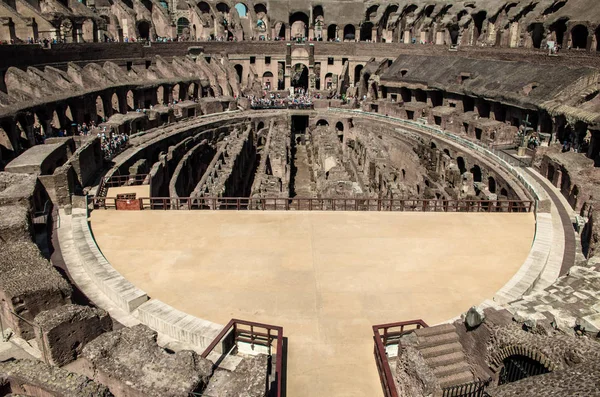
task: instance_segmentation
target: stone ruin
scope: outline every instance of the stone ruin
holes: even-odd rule
[[[232,6],[210,0],[196,4],[163,4],[141,1],[83,3],[46,0],[26,4],[18,0],[0,6],[0,40],[18,43],[48,37],[82,46],[60,44],[1,46],[0,51],[0,167],[0,185],[0,317],[15,336],[38,346],[47,365],[28,361],[0,362],[0,393],[72,395],[167,395],[202,390],[221,396],[263,395],[268,361],[265,355],[245,357],[234,371],[216,367],[189,350],[173,353],[158,346],[156,333],[141,326],[121,329],[105,312],[80,301],[78,294],[47,258],[51,252],[37,225],[51,217],[53,206],[66,210],[86,204],[81,193],[94,193],[100,174],[133,176],[147,173],[152,196],[311,198],[468,200],[523,199],[530,195],[511,173],[486,160],[480,148],[497,149],[523,139],[522,128],[528,122],[542,144],[523,157],[558,189],[573,210],[576,233],[575,263],[547,289],[526,294],[508,304],[511,313],[472,310],[466,327],[462,322],[425,329],[403,339],[401,353],[391,361],[401,393],[418,396],[439,393],[444,386],[492,377],[496,384],[509,353],[537,359],[550,373],[486,389],[490,396],[536,395],[594,395],[600,318],[597,302],[600,234],[598,227],[600,114],[598,76],[600,42],[597,7],[585,0],[497,1],[476,0],[466,4],[419,0],[394,4],[329,1],[296,9],[284,3]],[[287,94],[304,72],[308,73],[304,88],[320,95],[308,113],[284,110],[252,112],[248,95]],[[129,149],[108,166],[96,137],[49,138],[54,133],[90,121],[131,136]],[[398,130],[383,117],[391,117],[453,134],[468,143],[455,145],[424,134]],[[126,39],[179,38],[181,43],[91,43]],[[550,213],[548,202],[539,202],[537,216]],[[72,374],[56,365],[87,372],[90,378]],[[436,355],[435,347],[447,345],[450,356]],[[304,128],[292,127],[302,116],[307,118]],[[215,121],[199,125],[198,115]]]
[[[599,342],[589,338],[563,332],[549,321],[532,323],[514,317],[506,310],[478,309],[469,311],[463,318],[451,323],[417,330],[402,337],[399,342],[397,357],[390,358],[394,368],[397,388],[400,395],[421,396],[441,395],[443,388],[453,384],[460,378],[463,384],[480,380],[491,386],[485,390],[491,396],[510,396],[525,393],[535,395],[597,395],[598,391],[592,388],[597,375],[595,370],[600,353]],[[530,376],[523,380],[514,381],[511,377],[515,372],[507,373],[507,366],[518,360],[531,361],[528,368],[538,365],[538,376]],[[561,383],[555,382],[573,375],[575,379]]]
[[[113,395],[106,386],[100,384],[84,376],[75,374],[64,369],[31,360],[12,360],[14,361],[0,362],[0,394],[5,395],[20,396],[43,395],[73,397],[113,397]]]
[[[205,388],[212,373],[212,363],[200,357],[193,351],[182,351],[175,353],[169,353],[157,345],[157,333],[142,325],[138,325],[103,334],[83,348],[79,371],[102,384],[107,385],[116,395],[131,396],[168,396],[172,397],[188,395],[193,392],[200,392]]]
[[[36,339],[43,354],[44,361],[55,366],[63,366],[75,360],[81,353],[86,344],[95,339],[102,334],[112,330],[112,320],[106,311],[99,309],[95,309],[90,307],[69,304],[39,313],[35,318]]]

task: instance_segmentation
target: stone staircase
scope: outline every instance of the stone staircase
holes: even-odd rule
[[[420,351],[426,362],[432,369],[438,380],[442,388],[458,385],[471,382],[475,380],[465,356],[454,326],[450,324],[444,324],[438,326],[423,328],[413,331],[417,338],[418,343],[416,347]]]

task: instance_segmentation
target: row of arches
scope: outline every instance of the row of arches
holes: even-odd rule
[[[2,155],[2,159],[12,158],[33,145],[41,143],[38,138],[42,136],[49,137],[77,134],[78,126],[84,123],[88,125],[92,123],[99,124],[105,121],[115,114],[122,114],[150,108],[157,105],[166,104],[176,101],[215,95],[210,87],[202,87],[199,82],[193,81],[173,84],[162,84],[155,88],[123,88],[111,89],[84,96],[38,106],[23,112],[14,117],[6,117],[0,121],[1,134],[6,136]]]
[[[551,25],[548,30],[544,27],[543,23],[539,22],[533,23],[528,26],[527,31],[531,40],[531,47],[540,49],[549,32],[551,39],[555,40],[558,45],[569,47],[573,49],[588,49],[594,51],[600,51],[600,25],[594,30],[582,24],[574,25],[568,33],[568,19],[560,19]]]
[[[455,160],[453,157],[449,149],[445,148],[442,152],[446,155],[449,160],[455,162],[461,176],[468,172],[472,174],[474,183],[486,183],[489,192],[493,194],[498,194],[499,196],[508,197],[509,193],[506,187],[498,186],[496,179],[489,171],[486,176],[479,164],[473,163],[469,168],[463,155],[457,154]],[[430,144],[432,150],[438,149],[436,143],[432,141]],[[447,164],[444,161],[443,165],[445,169]]]

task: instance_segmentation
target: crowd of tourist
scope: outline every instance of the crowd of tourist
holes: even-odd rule
[[[102,133],[98,133],[98,137],[100,137],[102,150],[105,159],[110,160],[123,151],[127,146],[129,139],[128,135],[123,133],[111,133],[107,134],[103,132]]]
[[[73,124],[71,131],[64,129],[59,129],[52,127],[48,133],[44,132],[40,125],[33,126],[33,133],[36,144],[44,144],[47,138],[54,137],[85,136],[91,136],[96,135],[101,141],[101,146],[104,159],[109,160],[124,150],[127,146],[129,139],[128,134],[116,132],[105,126],[99,126],[93,121],[89,123]]]
[[[299,89],[294,95],[282,96],[279,94],[269,94],[262,97],[248,96],[251,101],[251,109],[313,109],[313,99],[320,99],[320,94],[316,96],[312,96],[302,89]]]

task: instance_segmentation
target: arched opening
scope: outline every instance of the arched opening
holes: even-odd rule
[[[276,31],[278,32],[276,38],[280,40],[284,40],[285,38],[285,24],[280,22],[277,24],[276,25]],[[277,28],[277,25],[279,25],[279,28]]]
[[[265,129],[265,125],[264,122],[261,121],[257,126],[257,131],[259,131],[263,129],[264,127]]]
[[[596,30],[595,34],[596,44],[596,51],[600,51],[600,25]]]
[[[363,65],[359,64],[360,65],[356,65],[354,71],[354,83],[356,87],[360,81],[361,75],[361,73],[364,67]]]
[[[291,39],[302,39],[308,37],[309,16],[302,12],[296,12],[290,16],[289,22],[291,27]]]
[[[500,371],[498,385],[502,385],[514,382],[533,376],[549,373],[550,371],[540,362],[527,356],[521,355],[511,355],[503,360],[503,366]]]
[[[189,25],[190,23],[188,19],[184,17],[182,17],[177,20],[177,34],[178,36],[182,36],[189,35]]]
[[[444,149],[443,151],[448,157],[452,158],[452,157],[448,149]]]
[[[321,20],[322,21],[324,17],[324,11],[322,6],[320,5],[316,5],[318,6],[314,6],[313,10],[313,14],[314,22]]]
[[[508,191],[504,188],[503,187],[500,191],[500,195],[504,197],[508,197]]]
[[[534,23],[529,26],[529,30],[532,40],[532,44],[534,48],[541,48],[541,44],[544,37],[545,30],[543,24],[541,23]]]
[[[437,147],[435,143],[436,142],[431,141],[430,144],[430,148],[432,149],[436,149]]]
[[[142,3],[148,11],[152,12],[153,8],[152,5],[152,1],[150,0],[142,0]]]
[[[297,91],[302,90],[307,91],[308,87],[308,68],[303,64],[299,63],[293,66],[292,73],[292,77],[291,84],[293,88]]]
[[[333,75],[330,71],[330,73],[327,73],[325,77],[325,89],[329,90],[333,89]]]
[[[491,193],[495,193],[496,191],[496,183],[494,178],[490,176],[489,178],[488,176],[488,189],[490,192]]]
[[[366,21],[370,21],[372,18],[376,18],[377,17],[377,13],[379,6],[380,5],[371,5],[367,10],[365,14],[365,19]]]
[[[57,130],[61,128],[61,123],[57,110],[54,110],[53,113],[52,117],[51,126],[53,130],[53,135],[56,135],[54,130]]]
[[[481,169],[478,165],[474,165],[471,169],[470,171],[473,175],[473,181],[476,182],[482,182],[482,173]]]
[[[268,71],[263,74],[262,81],[263,88],[266,90],[271,90],[274,86],[274,77],[272,72]]]
[[[187,94],[187,98],[189,99],[193,99],[196,97],[197,91],[197,84],[195,83],[190,83],[188,87]]]
[[[458,44],[458,40],[460,32],[460,29],[457,23],[448,27],[448,31],[450,36],[451,44],[454,46]]]
[[[343,36],[344,41],[353,41],[355,40],[355,36],[356,30],[354,25],[350,24],[349,24],[344,27]]]
[[[240,84],[242,83],[243,75],[243,66],[239,64],[236,64],[234,67],[236,71],[238,79],[238,83]]]
[[[373,23],[369,22],[363,22],[360,28],[360,41],[369,41],[372,39],[372,35]]]
[[[457,165],[459,169],[461,175],[465,173],[466,171],[466,167],[464,159],[461,157],[457,157]]]
[[[225,15],[228,15],[230,10],[229,6],[225,3],[221,3],[223,2],[219,3],[216,6],[217,11]]]
[[[587,47],[588,36],[589,34],[587,27],[583,25],[576,25],[571,31],[572,48],[577,49],[586,49]]]
[[[574,185],[568,198],[568,201],[574,209],[577,205],[577,201],[579,193],[579,189],[577,185]]]
[[[389,42],[393,41],[391,36],[391,32],[394,28],[390,22],[390,16],[397,15],[398,9],[398,5],[389,5],[385,10],[382,17],[379,22],[379,26],[378,33],[382,37],[383,42],[387,41]],[[381,34],[385,31],[387,32],[387,38]]]
[[[137,25],[138,33],[138,37],[145,40],[149,40],[150,38],[150,23],[146,21],[139,21]]]
[[[327,36],[329,40],[335,41],[337,38],[337,29],[338,31],[337,25],[333,24],[329,25],[328,24],[327,32]]]
[[[376,101],[379,97],[378,84],[374,81],[373,80],[370,84],[369,93],[371,94],[371,98]]]
[[[240,18],[246,18],[248,13],[248,9],[246,5],[242,3],[236,3],[234,7],[236,10]]]
[[[474,29],[473,40],[475,41],[479,38],[482,33],[483,28],[483,24],[486,18],[487,14],[485,11],[481,11],[479,12],[473,16],[474,25]]]
[[[104,104],[101,96],[96,97],[96,121],[97,123],[101,123],[106,116],[105,110],[104,108]]]
[[[164,105],[164,91],[165,91],[163,86],[159,86],[157,89],[157,103],[162,105],[163,103]]]
[[[420,89],[416,89],[414,92],[415,99],[417,102],[421,102],[426,103],[427,101],[427,96],[426,92]]]
[[[316,125],[319,126],[329,126],[329,124],[327,120],[321,119],[317,121]]]
[[[198,3],[198,7],[202,15],[203,14],[210,14],[211,12],[210,6],[207,2],[201,1],[202,2]]]
[[[342,122],[337,122],[335,127],[338,138],[341,144],[342,143],[343,145],[344,139],[344,127]]]
[[[126,97],[127,105],[127,110],[130,111],[134,111],[135,109],[134,95],[132,91],[130,89],[127,93]]]
[[[411,90],[405,87],[401,87],[400,89],[400,93],[403,102],[411,102],[412,100],[412,94]]]
[[[564,41],[564,34],[566,33],[567,29],[567,23],[568,19],[563,19],[558,20],[551,25],[550,26],[550,30],[555,36],[557,44],[562,46]]]
[[[171,92],[172,99],[178,101],[180,98],[180,85],[178,84],[174,85]]]
[[[70,106],[67,106],[65,110],[65,116],[69,127],[75,122],[75,118],[74,117],[71,109]]]
[[[113,111],[113,113],[120,113],[120,106],[119,99],[116,93],[113,93],[112,97],[111,98],[111,104]]]
[[[555,169],[553,165],[549,164],[547,168],[547,178],[551,183],[555,183],[554,182]]]
[[[255,4],[254,9],[255,13],[256,13],[258,18],[263,18],[267,13],[267,8],[265,4],[259,3],[260,4]]]

